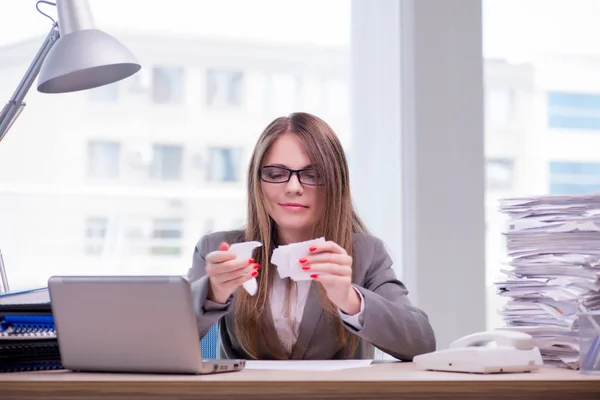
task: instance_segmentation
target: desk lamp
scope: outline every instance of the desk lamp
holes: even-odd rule
[[[2,140],[25,106],[23,100],[39,73],[37,88],[40,93],[64,93],[90,89],[119,81],[136,73],[141,67],[131,52],[113,37],[95,27],[87,0],[57,0],[56,3],[45,1],[37,1],[36,6],[38,12],[52,20],[53,26],[10,100],[0,112],[0,141]],[[58,21],[41,11],[39,7],[40,3],[56,5],[58,14]]]

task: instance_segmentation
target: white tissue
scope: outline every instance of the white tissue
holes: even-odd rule
[[[253,250],[258,247],[262,246],[262,243],[254,241],[249,242],[237,243],[231,245],[229,251],[236,253],[236,259],[247,259],[251,258]],[[256,278],[252,278],[243,284],[244,289],[251,295],[253,296],[257,293],[258,287],[257,283]]]

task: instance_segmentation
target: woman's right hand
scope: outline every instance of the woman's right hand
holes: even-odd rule
[[[236,259],[235,253],[229,251],[230,245],[224,242],[219,245],[219,250],[209,253],[206,257],[206,271],[209,278],[209,284],[208,299],[218,303],[224,304],[234,291],[245,282],[257,276],[259,265],[254,263],[253,259]]]

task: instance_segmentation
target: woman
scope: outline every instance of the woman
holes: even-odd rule
[[[273,120],[258,140],[249,165],[247,227],[242,231],[216,232],[203,237],[196,246],[190,273],[200,335],[204,336],[213,324],[219,321],[220,358],[271,359],[315,359],[372,358],[374,346],[401,360],[411,360],[416,355],[435,350],[435,338],[426,314],[409,303],[405,286],[396,278],[390,258],[381,240],[369,235],[353,209],[350,192],[348,166],[341,143],[330,127],[320,119],[304,112]],[[327,241],[317,243],[299,262],[311,273],[312,281],[293,281],[280,279],[269,259],[276,246],[314,239],[324,237]],[[253,259],[239,260],[228,250],[231,243],[258,241],[264,245],[255,250]],[[246,281],[255,277],[258,282],[258,294],[251,296],[239,287]]]

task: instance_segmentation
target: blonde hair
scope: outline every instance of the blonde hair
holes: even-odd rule
[[[250,296],[243,290],[238,291],[235,310],[235,334],[237,340],[245,352],[252,358],[258,358],[259,341],[274,359],[277,355],[266,339],[262,321],[264,310],[268,306],[272,283],[272,276],[276,271],[270,267],[270,259],[275,241],[276,225],[265,208],[260,177],[260,170],[266,154],[274,142],[285,133],[293,133],[300,139],[315,171],[323,180],[324,185],[320,188],[323,202],[320,208],[322,215],[314,229],[314,237],[324,237],[335,242],[346,250],[348,254],[353,254],[353,233],[366,233],[366,229],[354,210],[351,199],[349,181],[349,169],[343,148],[337,136],[328,124],[316,116],[306,113],[294,113],[287,117],[279,117],[269,124],[258,139],[251,158],[248,172],[247,189],[248,204],[245,240],[262,242],[263,246],[258,249],[255,259],[262,267],[258,278],[258,295]],[[343,347],[350,346],[352,354],[356,345],[356,336],[345,329],[339,317],[336,307],[330,302],[321,285],[320,290],[321,305],[337,322],[336,336]],[[286,298],[289,298],[289,284]],[[296,346],[306,346],[303,342]]]

